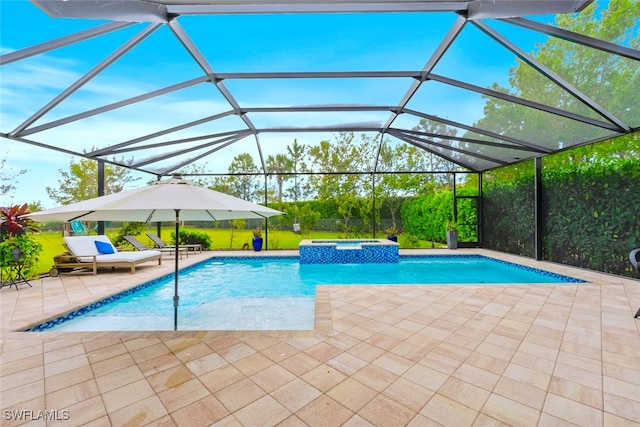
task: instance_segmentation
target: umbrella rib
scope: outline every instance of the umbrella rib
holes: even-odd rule
[[[154,209],[153,209],[149,216],[147,218],[145,222],[145,223],[149,223],[156,210]]]
[[[73,221],[83,217],[87,215],[89,215],[95,212],[96,211],[90,211],[85,213],[84,213],[80,215],[70,219],[67,221]]]
[[[217,221],[216,217],[208,210],[206,210],[207,214],[214,220],[212,221]]]

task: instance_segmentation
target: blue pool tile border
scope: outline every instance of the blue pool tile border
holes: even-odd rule
[[[135,293],[164,281],[174,278],[174,273],[170,273],[160,277],[92,303],[86,306],[42,323],[35,325],[23,330],[23,332],[43,332],[69,320],[86,314],[92,311]],[[567,283],[586,283],[586,281],[568,276],[518,264],[513,262],[505,261],[482,255],[400,255],[399,259],[423,259],[427,258],[436,259],[459,258],[468,259],[483,259],[521,269],[557,279]],[[287,256],[222,256],[212,257],[179,270],[182,274],[198,268],[204,264],[212,262],[222,262],[228,260],[278,260],[287,259],[291,260],[298,259],[299,261],[299,256],[291,255]]]

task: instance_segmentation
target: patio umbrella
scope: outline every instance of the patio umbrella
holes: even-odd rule
[[[95,221],[113,220],[133,222],[147,222],[175,221],[176,244],[175,259],[174,302],[174,329],[177,330],[178,292],[178,240],[180,221],[214,221],[244,218],[249,219],[253,218],[262,219],[281,214],[282,212],[246,201],[223,193],[197,186],[179,177],[156,182],[146,186],[29,214],[27,216],[42,222],[52,220],[70,221],[74,220]]]

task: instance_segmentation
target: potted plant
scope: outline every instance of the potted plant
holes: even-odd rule
[[[4,270],[1,276],[13,281],[15,272],[11,267],[19,263],[22,265],[22,273],[25,277],[29,277],[33,272],[38,260],[38,255],[42,250],[42,246],[31,236],[30,232],[38,232],[39,230],[34,221],[30,218],[22,216],[29,213],[27,204],[21,205],[16,205],[4,208],[0,208],[0,269]]]
[[[458,226],[455,220],[449,220],[446,225],[446,229],[447,245],[448,249],[457,249],[458,231]]]
[[[253,232],[252,246],[253,246],[254,251],[260,251],[262,248],[263,241],[261,229],[259,228],[255,228]]]
[[[398,241],[398,236],[399,232],[394,223],[393,225],[386,230],[387,238],[388,240],[396,242]]]

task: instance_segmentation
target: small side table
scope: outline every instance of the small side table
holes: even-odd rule
[[[25,283],[31,287],[33,287],[28,280],[23,274],[24,262],[12,262],[7,265],[9,272],[9,278],[5,283],[0,277],[0,288],[6,286],[15,286],[17,291],[19,290],[18,285]]]

